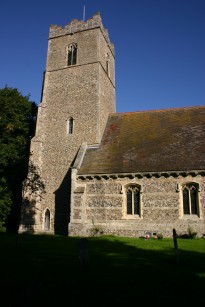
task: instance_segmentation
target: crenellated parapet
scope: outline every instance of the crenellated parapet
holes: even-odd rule
[[[84,31],[89,29],[100,28],[103,34],[113,53],[114,55],[114,46],[110,41],[109,37],[108,30],[104,28],[101,17],[99,13],[96,13],[94,16],[86,21],[75,19],[74,19],[68,24],[63,27],[61,26],[55,25],[51,25],[50,28],[49,35],[49,39],[59,36],[67,35],[71,35],[77,32]]]

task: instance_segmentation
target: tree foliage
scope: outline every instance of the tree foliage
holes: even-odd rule
[[[6,223],[7,227],[13,230],[17,230],[18,224],[18,220],[21,203],[22,181],[27,177],[30,142],[35,132],[35,125],[36,121],[37,107],[34,102],[29,101],[29,96],[23,96],[16,88],[11,88],[7,87],[0,89],[0,228]]]

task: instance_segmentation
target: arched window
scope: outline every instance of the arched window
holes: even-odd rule
[[[50,210],[48,209],[46,209],[45,213],[45,217],[44,230],[49,231],[50,229]]]
[[[182,186],[183,204],[183,213],[185,214],[194,215],[192,214],[197,215],[199,214],[198,205],[198,185],[194,183],[190,183]]]
[[[72,134],[73,132],[74,121],[72,117],[70,117],[67,121],[67,128],[66,128],[67,130],[67,134]]]
[[[127,215],[140,215],[140,186],[136,185],[130,185],[126,187],[126,203]]]
[[[75,65],[77,62],[77,44],[74,44],[74,43],[70,45],[68,49],[68,66]]]

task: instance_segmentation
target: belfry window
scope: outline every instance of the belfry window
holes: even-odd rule
[[[140,187],[137,185],[128,185],[126,189],[126,203],[127,215],[140,215]]]
[[[183,213],[186,215],[198,215],[198,185],[194,183],[190,183],[188,184],[187,184],[182,187],[183,203]]]
[[[73,131],[74,121],[72,117],[70,117],[67,121],[67,125],[66,130],[67,128],[67,134],[73,134]]]
[[[75,65],[77,62],[77,45],[75,44],[71,44],[68,49],[68,66]]]

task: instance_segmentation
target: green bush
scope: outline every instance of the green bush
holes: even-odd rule
[[[158,233],[157,236],[158,239],[163,239],[163,233]]]
[[[192,226],[189,225],[188,228],[188,232],[189,238],[193,239],[196,238],[197,234],[197,233]]]

